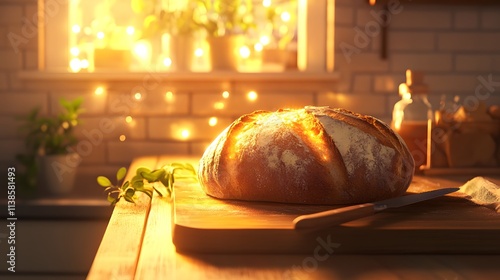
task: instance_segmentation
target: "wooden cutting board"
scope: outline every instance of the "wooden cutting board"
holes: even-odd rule
[[[386,210],[375,215],[317,231],[302,231],[294,230],[292,221],[297,216],[336,208],[332,206],[315,206],[258,202],[224,201],[207,196],[197,183],[176,183],[173,201],[173,241],[179,252],[217,253],[299,253],[314,254],[322,250],[331,253],[488,253],[500,253],[500,215],[492,210],[475,204],[466,199],[464,195],[458,192],[427,201],[399,208]],[[407,193],[416,193],[439,188],[460,186],[466,180],[432,179],[425,177],[415,177]]]

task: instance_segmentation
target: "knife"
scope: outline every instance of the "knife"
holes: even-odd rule
[[[328,227],[341,224],[347,222],[372,215],[389,208],[396,208],[431,199],[445,195],[459,190],[459,188],[444,188],[416,194],[407,195],[380,201],[376,202],[360,204],[316,213],[299,216],[293,220],[294,228],[297,229],[310,229]]]

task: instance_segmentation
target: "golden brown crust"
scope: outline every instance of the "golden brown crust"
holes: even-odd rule
[[[413,174],[413,160],[408,150],[402,141],[387,125],[374,118],[357,114],[346,110],[323,107],[307,107],[299,110],[284,109],[276,112],[258,111],[243,116],[236,120],[213,141],[200,160],[199,173],[200,182],[206,194],[223,199],[234,199],[256,201],[270,201],[290,203],[321,204],[337,204],[358,203],[382,199],[400,195],[406,191]]]

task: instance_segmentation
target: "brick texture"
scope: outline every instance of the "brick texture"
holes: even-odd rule
[[[419,5],[401,3],[401,11],[390,15],[387,37],[387,58],[381,58],[382,28],[380,6],[371,7],[363,0],[336,0],[335,41],[335,69],[340,78],[329,86],[320,86],[314,82],[303,82],[292,80],[284,82],[265,81],[170,81],[167,74],[148,73],[142,79],[126,80],[101,80],[98,74],[94,79],[49,80],[20,78],[19,71],[37,69],[37,34],[27,34],[27,26],[23,19],[30,19],[36,11],[36,0],[26,1],[0,1],[0,97],[3,105],[0,114],[0,166],[11,165],[17,152],[23,149],[23,140],[17,132],[18,124],[11,121],[13,117],[25,114],[38,105],[44,114],[55,114],[61,111],[57,101],[62,98],[71,99],[80,96],[84,97],[82,125],[76,133],[80,140],[77,147],[83,155],[82,169],[88,174],[97,176],[104,167],[127,165],[135,156],[165,154],[190,154],[200,156],[214,137],[238,116],[257,110],[274,110],[285,107],[300,107],[311,105],[341,107],[390,121],[393,104],[399,99],[397,88],[404,79],[404,71],[408,68],[425,71],[425,82],[430,86],[430,99],[436,109],[441,94],[470,96],[480,83],[478,77],[492,75],[494,82],[500,80],[500,7]],[[500,90],[495,89],[487,100],[488,104],[500,104]],[[25,37],[17,46],[17,52],[8,36],[11,32]],[[103,86],[107,91],[101,95],[95,95],[96,86]],[[255,90],[256,100],[249,99],[247,94]],[[221,95],[225,89],[230,93],[228,99]],[[217,124],[209,123],[210,118],[217,118]],[[137,92],[142,93],[139,100],[133,95]]]

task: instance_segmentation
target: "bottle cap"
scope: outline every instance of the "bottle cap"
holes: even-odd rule
[[[407,68],[406,73],[406,83],[411,94],[427,94],[428,92],[428,85],[423,82],[424,80],[424,73],[419,71],[415,71]]]

